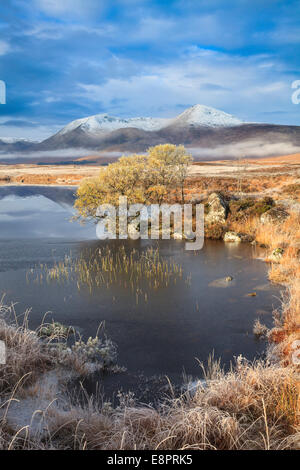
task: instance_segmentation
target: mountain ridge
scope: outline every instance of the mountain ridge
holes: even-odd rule
[[[135,128],[147,131],[157,131],[165,127],[172,125],[191,125],[215,127],[224,126],[240,125],[243,121],[223,111],[203,105],[197,104],[187,109],[174,118],[161,118],[145,117],[123,118],[112,116],[106,113],[94,115],[72,121],[60,130],[56,135],[64,135],[79,128],[85,132],[93,134],[104,133],[123,128]]]

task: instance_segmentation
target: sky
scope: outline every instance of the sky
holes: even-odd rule
[[[203,104],[223,110],[249,122],[263,122],[300,125],[300,106],[292,103],[292,82],[300,79],[300,4],[299,0],[110,0],[0,0],[0,79],[6,83],[6,104],[0,104],[0,137],[14,137],[41,140],[55,132],[72,120],[95,114],[104,113],[122,117],[148,116],[159,117],[173,117],[194,104]]]

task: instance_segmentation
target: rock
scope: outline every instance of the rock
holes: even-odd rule
[[[232,287],[236,285],[236,281],[230,276],[227,277],[219,279],[217,279],[213,281],[208,284],[209,287],[218,288],[227,288]],[[229,279],[229,278],[231,278],[230,282]]]
[[[224,242],[233,242],[237,243],[242,242],[250,242],[252,241],[252,237],[246,234],[234,232],[235,231],[229,231],[225,233],[224,238],[223,237]]]
[[[242,240],[241,236],[237,233],[232,231],[229,231],[225,233],[224,238],[224,242],[242,242]]]
[[[247,296],[248,297],[256,297],[257,295],[257,293],[255,292],[250,292],[252,293],[248,293]]]
[[[139,228],[134,221],[128,224],[127,232],[128,230],[128,236],[133,239],[135,239],[139,238],[140,235]]]
[[[205,218],[205,222],[209,224],[216,223],[225,224],[228,212],[228,205],[224,198],[221,194],[214,192],[209,197],[207,201],[208,211]]]
[[[261,223],[265,224],[266,223],[279,223],[284,221],[289,215],[289,213],[283,209],[274,207],[269,210],[261,215],[260,219]]]
[[[196,238],[194,233],[190,232],[185,233],[183,234],[183,238],[186,240],[194,240]]]
[[[174,232],[173,235],[173,239],[178,240],[182,240],[183,236],[182,237],[182,233],[180,233]]]
[[[277,248],[273,250],[271,254],[268,258],[269,261],[277,263],[280,262],[281,259],[284,253],[284,250],[281,248]]]

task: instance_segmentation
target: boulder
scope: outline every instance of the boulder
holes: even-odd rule
[[[205,222],[209,224],[219,223],[224,224],[226,220],[228,212],[228,205],[226,201],[223,196],[219,193],[213,192],[209,197],[207,201],[208,211],[205,218]]]
[[[236,232],[230,231],[229,231],[225,233],[224,238],[224,242],[242,242],[242,235]]]
[[[173,239],[178,240],[182,240],[183,238],[183,237],[182,233],[174,232],[173,235]]]
[[[242,238],[241,235],[236,232],[230,231],[229,231],[225,233],[224,238],[224,242],[242,242]]]
[[[227,232],[226,232],[223,238],[224,242],[252,242],[253,240],[253,238],[249,235],[242,233],[238,233],[233,231],[229,231]]]
[[[265,224],[266,223],[278,223],[282,222],[289,216],[288,212],[281,208],[277,208],[275,207],[270,209],[266,212],[261,215],[260,219],[261,223]]]
[[[277,248],[273,250],[271,254],[268,258],[268,260],[275,263],[279,263],[284,253],[284,250],[281,248]]]

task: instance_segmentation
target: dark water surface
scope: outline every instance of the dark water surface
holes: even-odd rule
[[[0,290],[7,302],[17,302],[16,311],[21,314],[26,308],[31,307],[30,326],[37,327],[47,311],[51,312],[47,318],[78,327],[85,338],[95,334],[100,321],[105,320],[106,333],[118,346],[119,364],[127,367],[130,373],[143,372],[146,376],[165,374],[175,381],[181,381],[182,372],[195,376],[200,375],[197,359],[204,362],[213,350],[215,357],[221,357],[223,365],[228,366],[233,357],[241,354],[250,360],[259,357],[265,347],[264,342],[255,339],[252,332],[254,320],[259,317],[262,322],[270,326],[272,322],[272,307],[278,305],[280,292],[267,281],[267,266],[262,262],[254,258],[254,248],[247,244],[236,245],[219,242],[206,241],[204,248],[198,252],[185,251],[184,243],[176,241],[114,241],[109,243],[113,254],[124,244],[128,253],[133,248],[143,252],[149,246],[158,247],[163,258],[181,265],[183,269],[183,277],[174,284],[149,290],[147,302],[140,298],[138,305],[130,289],[117,284],[107,287],[99,286],[90,290],[86,286],[79,290],[73,280],[67,283],[26,282],[26,273],[43,263],[50,267],[68,255],[86,257],[109,242],[96,241],[95,228],[92,224],[82,227],[76,222],[70,223],[74,189],[34,187],[10,187],[0,187]],[[229,275],[233,277],[233,281],[226,284],[221,279]],[[255,297],[247,296],[252,292],[258,293]]]

